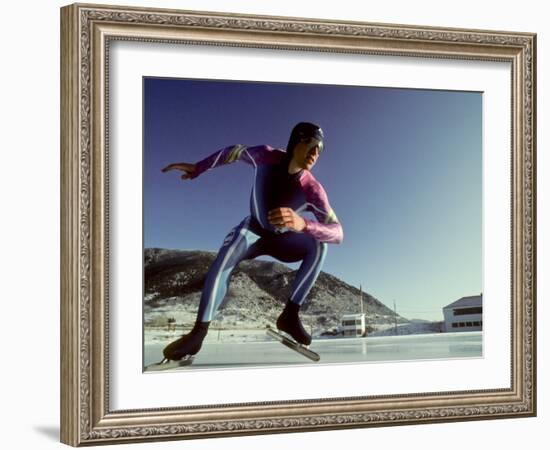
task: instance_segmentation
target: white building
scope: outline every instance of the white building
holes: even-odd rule
[[[360,313],[356,314],[351,314],[343,315],[341,323],[340,330],[344,336],[350,336],[357,337],[364,336],[366,331],[366,325],[365,314]]]
[[[483,319],[482,294],[475,296],[464,297],[444,307],[443,312],[446,332],[478,331],[482,331]]]

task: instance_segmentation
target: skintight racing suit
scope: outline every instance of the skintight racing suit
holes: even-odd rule
[[[252,166],[255,172],[254,181],[250,198],[250,215],[228,233],[207,275],[202,293],[195,327],[190,334],[179,339],[164,349],[165,358],[178,360],[187,355],[193,355],[198,351],[207,332],[209,323],[213,320],[227,293],[232,272],[240,261],[268,255],[284,262],[302,262],[293,281],[291,297],[276,324],[279,329],[288,333],[299,343],[309,345],[311,338],[302,327],[297,314],[319,274],[326,256],[328,243],[340,243],[343,238],[343,231],[336,215],[330,205],[326,193],[321,185],[308,170],[302,170],[295,174],[289,174],[284,151],[265,145],[250,147],[234,145],[222,149],[197,163],[193,175],[193,179],[211,169],[237,161],[242,161]],[[302,232],[272,226],[268,220],[268,211],[281,207],[291,208],[298,214],[307,211],[312,212],[317,221],[304,218],[306,226]]]

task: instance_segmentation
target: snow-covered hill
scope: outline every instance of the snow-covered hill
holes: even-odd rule
[[[146,325],[164,325],[171,316],[179,325],[189,326],[194,322],[206,273],[215,256],[214,252],[170,250],[154,248],[147,248],[144,254],[145,273],[144,318]],[[284,265],[276,262],[257,260],[242,262],[235,270],[225,302],[217,319],[226,328],[258,328],[275,321],[290,294],[291,285],[295,272]],[[321,273],[300,314],[303,322],[319,332],[337,327],[341,319],[342,315],[359,312],[360,290],[325,272]],[[368,293],[362,293],[368,324],[388,324],[394,322],[394,312]],[[397,316],[398,323],[407,323],[405,318]]]

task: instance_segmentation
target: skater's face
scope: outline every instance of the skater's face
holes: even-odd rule
[[[321,153],[323,148],[323,142],[312,137],[302,139],[295,147],[293,154],[293,162],[302,169],[311,170],[314,165],[316,164],[317,160]]]

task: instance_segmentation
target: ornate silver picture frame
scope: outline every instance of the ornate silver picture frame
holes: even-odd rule
[[[455,29],[279,17],[75,4],[61,8],[61,379],[61,442],[74,446],[288,432],[535,416],[536,410],[536,35],[529,33]],[[430,61],[493,62],[509,64],[511,85],[505,95],[510,104],[510,145],[500,149],[503,159],[510,159],[508,186],[510,223],[501,225],[507,229],[511,251],[509,269],[509,298],[499,299],[508,307],[510,348],[505,371],[510,385],[468,389],[435,390],[337,396],[327,392],[323,397],[273,399],[258,397],[253,400],[203,404],[187,403],[171,406],[161,404],[136,408],[113,407],[113,368],[110,342],[115,327],[109,293],[116,274],[109,270],[114,247],[108,236],[113,206],[109,195],[115,174],[111,166],[110,139],[113,133],[109,105],[113,94],[109,71],[112,64],[112,45],[122,41],[186,47],[201,45],[221,49],[235,48],[264,50],[267,58],[279,51],[293,51],[296,59],[306,54],[407,57],[421,65]]]

